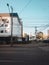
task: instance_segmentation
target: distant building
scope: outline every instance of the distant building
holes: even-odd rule
[[[22,37],[23,33],[22,23],[17,13],[9,13],[11,14],[7,13],[0,13],[0,37],[6,37],[11,36],[11,16],[13,16],[13,36],[18,37]]]
[[[48,34],[47,38],[49,39],[49,31],[48,29]]]
[[[38,32],[36,36],[37,39],[41,39],[42,41],[43,37],[43,32]]]

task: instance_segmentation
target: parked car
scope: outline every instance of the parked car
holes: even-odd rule
[[[42,41],[45,43],[49,43],[49,39],[46,39]]]

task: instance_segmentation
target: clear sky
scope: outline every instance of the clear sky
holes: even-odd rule
[[[22,20],[23,24],[23,28],[24,32],[29,33],[30,35],[30,31],[33,35],[34,31],[34,27],[31,26],[41,26],[42,27],[44,25],[49,24],[49,0],[0,0],[0,13],[9,12],[8,8],[6,4],[9,3],[11,7],[12,6],[13,6],[13,10],[15,10],[12,12],[17,12],[19,16]],[[46,32],[46,30],[43,31]],[[41,29],[40,27],[39,30]],[[27,26],[28,26],[28,27],[27,28]],[[43,27],[43,29],[44,29],[44,28]]]

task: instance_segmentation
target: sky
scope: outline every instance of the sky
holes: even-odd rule
[[[26,34],[31,34],[29,33],[34,34],[35,32],[35,28],[33,27],[37,26],[41,26],[37,28],[39,32],[40,31],[43,31],[45,34],[49,28],[48,26],[48,28],[46,27],[41,27],[46,25],[49,24],[49,0],[0,0],[0,13],[9,13],[8,6],[7,8],[7,3],[9,3],[9,5],[13,7],[13,12],[17,12],[19,16],[22,20],[23,26],[23,32],[28,33]]]

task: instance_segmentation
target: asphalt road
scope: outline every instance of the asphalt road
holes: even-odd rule
[[[39,47],[38,46],[36,47],[35,45],[34,47],[29,47],[27,46],[27,47],[19,46],[18,48],[16,45],[15,47],[5,46],[2,47],[0,46],[0,65],[49,65],[49,50],[48,49],[49,49],[49,47],[48,48],[47,47],[45,48],[45,47]],[[47,50],[46,50],[47,49]],[[48,51],[47,51],[48,50]]]

